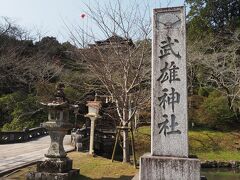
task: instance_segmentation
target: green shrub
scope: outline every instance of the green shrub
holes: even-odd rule
[[[193,126],[192,125],[193,122],[194,124],[194,125],[198,126],[200,124],[199,121],[198,116],[195,115],[198,113],[199,109],[201,106],[203,102],[206,97],[201,96],[197,95],[193,95],[193,96],[188,97],[188,117],[189,127]]]
[[[208,97],[209,95],[213,90],[212,88],[204,87],[200,87],[198,90],[198,95],[201,96]]]
[[[229,106],[228,105],[227,98],[220,93],[221,92],[214,91],[209,94],[209,95],[204,101],[200,107],[197,114],[199,120],[202,124],[208,126],[206,127],[214,128],[227,127],[226,125],[233,122],[234,118],[234,113],[231,111]]]
[[[80,91],[77,91],[79,90],[73,88],[73,87],[68,86],[68,87],[65,88],[64,91],[66,95],[66,96],[70,102],[72,102],[79,101],[81,97],[82,99],[83,95]]]
[[[0,127],[1,127],[6,123],[12,120],[13,118],[12,114],[10,114],[14,111],[15,103],[22,100],[22,96],[20,92],[17,92],[15,93],[3,95],[0,98],[0,114],[1,112],[0,119]]]
[[[36,127],[40,125],[40,123],[47,119],[47,115],[46,112],[43,112],[42,109],[37,101],[37,98],[31,94],[26,94],[19,92],[11,94],[10,94],[0,98],[0,106],[2,111],[5,111],[5,116],[3,117],[7,119],[4,124],[2,128],[3,131],[10,131],[21,130],[26,127],[29,128]]]

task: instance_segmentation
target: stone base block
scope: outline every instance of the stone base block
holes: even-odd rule
[[[41,172],[56,173],[65,173],[71,170],[72,168],[72,160],[67,158],[50,158],[43,161],[38,162],[37,165],[37,172]]]
[[[79,169],[73,169],[66,173],[55,173],[39,172],[31,172],[27,174],[26,179],[29,180],[73,180],[71,179],[75,178],[79,176]]]
[[[140,180],[200,180],[200,161],[197,159],[184,158],[172,157],[156,156],[152,156],[149,154],[144,154],[140,159]]]

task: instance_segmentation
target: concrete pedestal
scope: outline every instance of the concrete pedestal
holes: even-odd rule
[[[199,180],[200,178],[200,161],[197,159],[183,158],[175,157],[153,156],[152,157],[150,153],[143,155],[140,159],[140,180]]]

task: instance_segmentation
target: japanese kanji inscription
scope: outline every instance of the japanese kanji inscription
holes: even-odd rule
[[[152,71],[152,146],[151,151],[152,155],[187,157],[188,155],[188,137],[187,133],[188,129],[187,124],[187,89],[186,66],[186,51],[185,9],[182,7],[177,7],[175,8],[167,8],[157,9],[154,11],[153,28],[153,36]]]

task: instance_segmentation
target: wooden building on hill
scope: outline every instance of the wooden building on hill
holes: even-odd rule
[[[107,49],[108,48],[118,48],[127,47],[131,46],[129,47],[134,47],[134,44],[132,40],[127,38],[124,38],[115,34],[113,34],[113,35],[105,40],[97,41],[95,41],[95,44],[89,44],[89,47],[92,48],[99,47]]]

